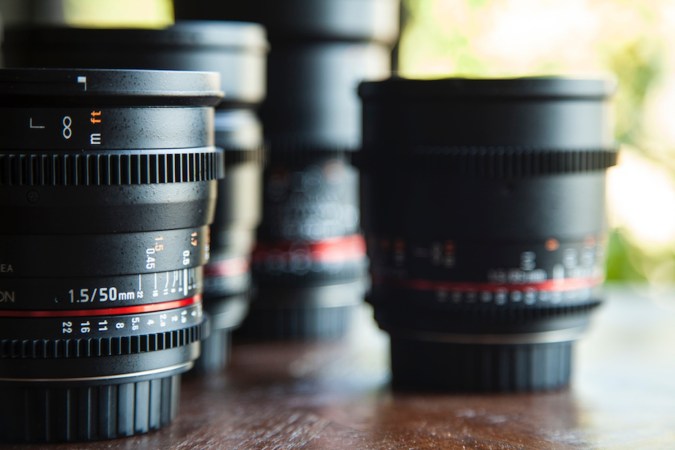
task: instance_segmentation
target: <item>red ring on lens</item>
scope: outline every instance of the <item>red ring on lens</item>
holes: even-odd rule
[[[250,265],[247,258],[230,258],[217,261],[212,261],[204,266],[204,277],[231,277],[243,275],[249,271]]]
[[[357,234],[348,236],[332,238],[311,242],[288,242],[273,244],[257,244],[252,256],[253,262],[259,263],[271,258],[283,258],[288,259],[292,258],[294,253],[301,253],[308,256],[311,261],[325,263],[336,263],[358,259],[365,257],[366,251],[366,246],[365,241],[362,235]]]
[[[19,318],[37,318],[74,317],[87,317],[108,316],[129,315],[169,310],[181,308],[200,303],[202,299],[201,294],[179,300],[159,303],[121,307],[83,310],[65,310],[51,311],[47,310],[35,311],[0,311],[0,318],[8,317]]]
[[[596,287],[603,282],[603,278],[599,277],[594,277],[590,278],[575,278],[551,279],[540,282],[530,283],[513,283],[509,284],[505,283],[479,282],[453,282],[426,280],[421,279],[403,280],[395,282],[397,285],[415,290],[428,291],[468,291],[491,292],[523,290],[543,291],[552,292],[569,291],[585,289]],[[384,280],[373,277],[378,283]]]

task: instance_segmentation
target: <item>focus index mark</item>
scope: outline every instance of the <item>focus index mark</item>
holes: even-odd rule
[[[94,125],[101,125],[102,121],[102,111],[98,110],[92,110],[90,113],[90,122]],[[101,145],[101,132],[95,132],[90,134],[90,145]]]
[[[102,121],[101,117],[102,113],[101,111],[91,111],[90,116],[90,122],[93,124],[100,124]]]

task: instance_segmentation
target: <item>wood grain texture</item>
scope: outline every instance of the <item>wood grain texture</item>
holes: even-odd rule
[[[388,385],[386,337],[375,328],[365,310],[358,327],[344,342],[325,344],[242,344],[235,346],[231,368],[225,373],[205,379],[187,377],[183,382],[180,416],[170,427],[144,436],[87,444],[53,445],[49,449],[440,449],[543,449],[601,449],[675,448],[675,290],[651,293],[620,288],[611,288],[609,300],[597,314],[590,330],[578,345],[573,385],[570,389],[542,394],[470,395],[431,393],[392,392]],[[9,449],[37,449],[45,446],[3,446]]]

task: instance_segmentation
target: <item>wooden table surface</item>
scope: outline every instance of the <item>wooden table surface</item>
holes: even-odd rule
[[[573,384],[570,389],[551,393],[512,395],[469,395],[393,393],[388,385],[386,336],[377,330],[365,308],[354,331],[344,342],[327,344],[247,344],[234,347],[231,369],[224,374],[203,379],[184,379],[179,417],[170,427],[143,436],[88,444],[52,445],[51,449],[392,449],[484,448],[495,449],[584,449],[588,448],[621,449],[675,448],[675,288],[656,290],[613,287],[604,307],[595,316],[591,329],[577,346]],[[4,448],[32,449],[46,446],[5,446]]]

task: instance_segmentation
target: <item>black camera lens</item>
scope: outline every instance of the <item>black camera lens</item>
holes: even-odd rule
[[[392,380],[395,387],[438,388],[458,390],[517,391],[553,389],[570,383],[572,343],[588,324],[590,313],[601,301],[605,231],[605,172],[616,160],[610,126],[608,100],[614,86],[605,80],[555,78],[406,80],[398,79],[362,84],[359,91],[364,104],[363,213],[373,284],[369,300],[374,305],[376,321],[391,335]]]
[[[352,313],[362,300],[367,278],[366,271],[367,262],[359,219],[358,173],[351,163],[351,154],[361,146],[360,106],[356,88],[361,80],[385,78],[390,72],[390,49],[397,37],[399,1],[395,0],[256,0],[215,5],[211,2],[197,0],[179,1],[175,2],[176,16],[181,19],[214,18],[230,20],[244,20],[262,23],[268,31],[271,45],[267,77],[268,95],[261,109],[268,154],[263,179],[263,213],[252,263],[255,294],[250,313],[238,334],[253,338],[289,338],[312,339],[337,338],[347,331]]]
[[[39,442],[106,439],[146,432],[167,424],[176,415],[179,392],[179,374],[189,369],[197,357],[204,324],[201,302],[202,270],[209,256],[209,224],[213,219],[218,178],[222,177],[223,155],[213,147],[213,106],[222,98],[216,73],[103,70],[3,69],[0,75],[0,223],[0,393],[5,403],[0,414],[0,441]]]
[[[183,19],[214,17],[227,20],[245,20],[263,24],[267,29],[272,47],[268,62],[268,96],[261,109],[265,136],[270,145],[270,152],[296,151],[300,148],[355,150],[361,145],[360,105],[356,91],[359,81],[386,78],[390,72],[391,48],[398,35],[398,0],[256,0],[216,5],[212,2],[195,0],[175,0],[176,17]]]
[[[399,1],[394,0],[250,0],[245,2],[219,3],[215,4],[207,0],[174,0],[174,8],[177,19],[201,19],[208,17],[264,23],[269,35],[275,40],[289,41],[316,40],[372,41],[388,44],[396,40],[398,36]]]
[[[69,67],[190,70],[215,71],[221,75],[221,88],[226,94],[224,101],[217,106],[215,117],[215,144],[225,151],[226,177],[219,181],[215,220],[211,229],[211,259],[204,269],[204,307],[211,320],[211,331],[196,367],[202,371],[221,370],[227,361],[230,331],[241,323],[248,309],[251,281],[249,260],[261,211],[262,157],[263,145],[262,128],[255,111],[265,94],[265,61],[267,45],[264,29],[257,24],[237,22],[185,21],[163,29],[94,29],[45,26],[15,26],[8,29],[3,49],[7,65],[18,67]]]
[[[359,228],[358,173],[349,162],[349,155],[345,152],[298,155],[293,159],[285,155],[277,160],[277,154],[272,154],[264,174],[263,220],[258,230],[258,242],[253,253],[252,266],[256,284],[256,299],[252,313],[245,321],[245,334],[261,338],[339,338],[347,330],[354,308],[361,302],[365,285],[366,260],[365,244]]]

